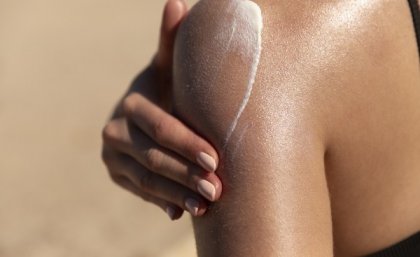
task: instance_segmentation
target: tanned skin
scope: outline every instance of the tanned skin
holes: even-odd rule
[[[196,90],[194,95],[175,98],[177,116],[212,143],[221,157],[217,172],[223,184],[223,195],[219,201],[211,205],[203,217],[193,218],[199,256],[288,256],[339,257],[362,256],[380,250],[401,240],[420,230],[420,69],[413,25],[406,0],[325,0],[317,1],[255,0],[262,10],[264,21],[262,54],[252,96],[228,145],[224,147],[223,142],[225,123],[232,117],[225,111],[242,98],[237,81],[247,75],[233,55],[221,70],[225,76],[206,90]],[[178,34],[177,51],[182,51],[191,40],[203,38],[212,24],[204,17],[188,21],[206,28],[189,34]],[[226,0],[214,0],[207,10],[191,10],[214,13],[214,20],[225,11],[221,7]],[[186,78],[174,76],[174,84],[182,85]],[[191,51],[202,51],[206,44],[198,44]],[[175,59],[174,66],[181,65],[182,56]],[[174,90],[183,90],[182,86],[176,86]],[[197,57],[195,62],[206,61]]]

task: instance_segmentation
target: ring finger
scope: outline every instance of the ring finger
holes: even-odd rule
[[[112,164],[108,165],[112,178],[123,187],[147,200],[148,196],[152,196],[155,199],[160,199],[166,202],[171,203],[189,212],[195,216],[202,216],[206,211],[207,205],[205,200],[199,195],[185,187],[177,183],[159,175],[149,171],[129,156],[120,154],[114,157]],[[127,178],[131,183],[131,184],[119,181],[117,180],[122,177]],[[158,206],[163,206],[161,201]]]
[[[149,170],[155,173],[184,185],[194,191],[198,192],[210,201],[215,201],[221,196],[221,183],[219,179],[214,173],[210,173],[205,171],[196,165],[186,160],[169,150],[163,148],[157,144],[135,126],[130,124],[124,117],[110,122],[105,129],[106,136],[112,145],[118,150],[131,156],[143,166]]]

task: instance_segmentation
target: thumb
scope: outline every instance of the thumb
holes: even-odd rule
[[[159,45],[158,52],[155,59],[155,64],[159,70],[170,70],[172,66],[173,52],[175,39],[178,28],[182,20],[186,14],[188,9],[186,4],[184,0],[168,0],[166,4],[164,9],[161,27],[160,32],[160,40]]]

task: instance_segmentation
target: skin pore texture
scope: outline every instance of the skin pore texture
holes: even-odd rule
[[[187,19],[192,22],[185,22],[180,30],[180,34],[199,33],[198,29],[203,30],[209,30],[209,35],[199,40],[206,41],[210,38],[213,39],[210,43],[200,55],[205,55],[206,62],[202,62],[204,56],[197,58],[198,53],[188,51],[194,48],[194,45],[178,48],[180,50],[176,54],[183,57],[182,65],[175,66],[175,76],[185,78],[185,85],[186,90],[175,90],[176,95],[175,98],[185,98],[189,95],[205,94],[208,88],[218,83],[225,78],[221,78],[223,67],[227,65],[232,55],[243,65],[244,77],[238,84],[242,81],[243,86],[242,99],[237,102],[238,107],[232,109],[234,112],[228,122],[223,143],[225,149],[251,96],[259,63],[261,52],[261,37],[263,25],[261,10],[257,4],[251,1],[245,0],[232,0],[223,2],[225,10],[218,19],[212,20],[211,14],[206,14],[200,13],[200,15],[206,15],[208,19],[214,21],[211,28],[203,26],[196,29],[194,20],[201,18],[196,16],[202,10],[209,10],[211,3],[208,1],[202,1],[197,4]],[[198,71],[181,74],[192,69]],[[196,44],[196,42],[188,41],[186,43]]]
[[[215,146],[221,157],[218,173],[223,183],[224,192],[220,201],[211,205],[205,216],[193,220],[199,256],[301,256],[338,257],[363,256],[387,247],[420,230],[420,70],[413,26],[406,0],[324,0],[318,1],[254,0],[201,0],[193,9],[180,27],[175,49],[174,70],[174,88],[175,114]]]

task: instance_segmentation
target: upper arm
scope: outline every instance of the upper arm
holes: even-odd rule
[[[284,31],[276,29],[274,24],[264,24],[261,56],[252,90],[247,92],[253,60],[243,56],[241,47],[222,50],[226,39],[229,44],[236,39],[227,36],[241,28],[237,28],[229,32],[229,28],[236,26],[228,1],[218,1],[217,5],[210,1],[202,0],[180,28],[175,51],[174,76],[175,113],[193,128],[213,143],[221,157],[218,173],[224,185],[224,190],[221,200],[212,206],[205,216],[194,220],[199,256],[332,256],[332,227],[329,197],[325,175],[324,158],[325,146],[324,135],[318,107],[314,106],[314,90],[317,85],[303,83],[286,72],[288,67],[299,64],[299,59],[284,56],[282,61],[274,60],[273,55],[281,45],[270,40],[273,34]],[[248,94],[249,96],[243,111],[238,115]],[[251,35],[248,42],[252,44],[255,37]],[[237,124],[232,125],[237,117]]]

